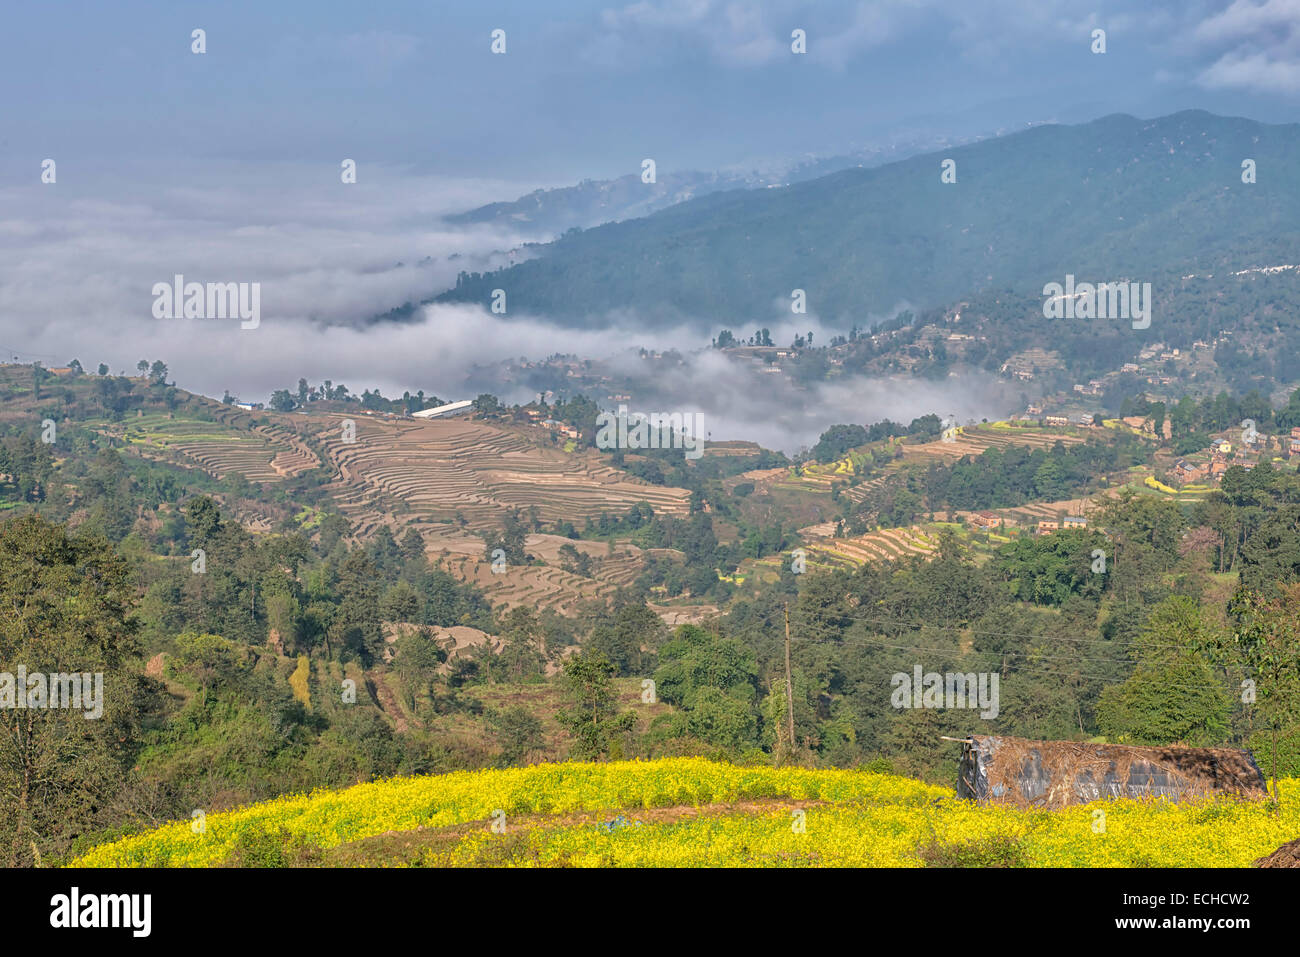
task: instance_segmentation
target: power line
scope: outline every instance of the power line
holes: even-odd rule
[[[974,635],[1042,640],[1055,642],[1086,643],[1094,641],[1106,641],[1118,647],[1126,647],[1140,642],[1150,648],[1169,649],[1179,649],[1185,647],[1174,643],[1146,642],[1139,638],[1134,639],[1074,638],[1066,636],[1053,637],[1038,633],[1018,633],[941,624],[917,619],[909,620],[891,616],[887,617],[876,617],[841,615],[832,615],[831,617],[866,623],[900,624],[914,627],[968,633]]]
[[[980,652],[949,648],[945,649],[893,644],[862,637],[854,636],[845,640],[864,642],[888,649],[909,652],[942,655],[968,656],[975,654],[1006,657],[1013,656],[1045,658],[1049,660],[1089,660],[1073,656],[1036,656],[1029,653],[1005,652]],[[1016,665],[1016,671],[1030,671],[1038,674],[1080,678],[1101,681],[1113,681],[1116,675],[1082,671],[1064,671],[1041,667],[1034,663]],[[1229,680],[1222,684],[1194,684],[1182,683],[1179,687],[1203,690],[1212,689],[1225,690],[1232,686]],[[805,639],[799,641],[810,644],[825,643],[834,639]],[[1091,660],[1104,661],[1116,664],[1134,664],[1116,659],[1098,659]]]

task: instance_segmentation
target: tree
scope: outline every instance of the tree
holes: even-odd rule
[[[1185,744],[1195,746],[1221,745],[1227,736],[1231,702],[1225,687],[1200,652],[1213,634],[1193,599],[1177,595],[1158,604],[1152,612],[1145,629],[1132,646],[1138,663],[1134,672],[1122,684],[1104,689],[1098,705],[1098,723],[1103,733],[1115,740],[1143,745]]]
[[[591,557],[587,553],[578,551],[572,543],[567,542],[560,546],[559,553],[561,565],[567,572],[582,577],[592,577],[592,566]]]
[[[576,738],[571,748],[573,756],[581,760],[600,760],[615,750],[615,739],[635,727],[636,715],[634,711],[619,712],[612,681],[613,667],[605,657],[597,653],[579,653],[568,658],[564,665],[563,678],[573,706],[559,712],[556,719]]]
[[[278,638],[281,646],[286,654],[293,654],[300,650],[299,622],[301,611],[299,603],[293,595],[285,592],[269,594],[265,604],[269,631],[268,636],[272,634]]]
[[[435,641],[433,629],[421,627],[398,638],[395,644],[395,667],[402,679],[403,688],[406,693],[408,704],[414,707],[416,693],[429,690],[441,665],[448,659],[448,653]]]
[[[189,530],[189,543],[193,548],[206,548],[221,528],[222,524],[219,508],[212,498],[205,496],[196,496],[185,505],[184,512],[187,526]]]
[[[474,411],[486,415],[494,415],[501,411],[501,405],[497,397],[491,394],[483,393],[474,399],[472,405]]]
[[[273,392],[271,396],[269,404],[272,409],[279,412],[287,412],[292,410],[295,406],[295,400],[287,390],[280,389]]]
[[[107,376],[110,370],[107,364],[101,362],[97,368],[97,375],[101,376]]]
[[[142,359],[137,362],[136,367],[141,376],[146,376],[150,365],[147,359]]]
[[[378,658],[383,645],[383,638],[379,620],[378,571],[375,565],[365,553],[358,549],[349,553],[338,569],[337,591],[339,598],[338,612],[331,625],[330,639],[348,652],[357,655],[366,666]]]
[[[425,541],[420,532],[414,528],[408,528],[400,541],[399,546],[402,557],[408,563],[423,561],[425,548]]]
[[[33,847],[57,850],[78,834],[92,829],[134,763],[140,740],[140,721],[152,695],[153,682],[141,676],[133,610],[135,593],[125,562],[104,539],[69,536],[66,529],[33,514],[0,525],[0,659],[7,671],[23,665],[27,674],[27,688],[19,687],[11,674],[0,678],[0,850],[8,866],[31,865]],[[33,681],[36,675],[47,677],[86,674],[81,707],[29,706],[38,701],[48,705],[58,684],[66,696],[68,684]],[[16,709],[15,695],[26,694],[29,708]],[[38,699],[32,697],[37,686],[45,688]]]
[[[150,379],[155,383],[160,384],[165,383],[166,378],[168,371],[167,365],[160,360],[155,360],[150,367],[149,372]]]
[[[544,634],[534,610],[524,605],[510,610],[505,617],[502,629],[503,645],[500,655],[501,662],[513,682],[518,682],[541,674],[544,662]]]
[[[385,592],[380,603],[380,615],[384,620],[396,622],[412,622],[418,619],[420,608],[420,597],[411,584],[405,581],[399,581]]]
[[[502,750],[497,760],[498,766],[506,767],[521,764],[529,753],[542,747],[544,743],[542,722],[524,707],[517,705],[487,714],[487,720],[493,731],[493,737]]]
[[[869,440],[867,431],[863,426],[842,424],[832,426],[821,435],[818,442],[811,451],[813,456],[819,463],[829,463],[842,458],[847,451],[853,448],[867,444]]]
[[[1258,712],[1271,746],[1271,769],[1275,802],[1280,800],[1278,789],[1278,737],[1284,730],[1293,729],[1300,717],[1300,583],[1279,588],[1275,598],[1241,587],[1229,603],[1229,612],[1238,622],[1229,634],[1213,637],[1204,643],[1204,650],[1218,663],[1241,668],[1252,684],[1243,690],[1243,701]]]
[[[608,658],[619,675],[644,675],[647,653],[652,657],[653,649],[664,633],[662,619],[643,603],[628,602],[618,607],[611,621],[597,625],[584,645],[587,650],[597,652]]]
[[[752,743],[756,734],[757,665],[754,653],[735,638],[725,638],[691,625],[682,625],[660,652],[661,665],[654,673],[657,696],[666,703],[677,705],[685,716],[684,731],[711,743],[731,747]]]

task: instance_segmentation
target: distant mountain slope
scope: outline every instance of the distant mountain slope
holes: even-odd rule
[[[726,190],[763,188],[801,182],[849,168],[872,167],[950,145],[950,139],[932,134],[910,134],[884,146],[862,149],[846,154],[776,163],[753,169],[732,168],[712,172],[659,170],[655,184],[643,184],[639,172],[608,180],[585,180],[572,186],[536,190],[513,201],[496,202],[444,218],[453,225],[497,224],[532,233],[537,238],[549,239],[575,227],[585,229],[606,223],[642,217],[692,199]]]
[[[847,170],[782,189],[739,190],[710,194],[640,219],[573,233],[542,249],[540,257],[487,275],[467,274],[437,300],[488,302],[493,288],[507,289],[510,314],[543,313],[576,325],[599,325],[610,310],[635,308],[644,320],[666,322],[689,316],[707,328],[781,316],[795,288],[807,290],[809,312],[847,325],[907,302],[924,308],[985,288],[1036,289],[1071,272],[1081,280],[1152,279],[1166,274],[1300,261],[1300,191],[1293,171],[1300,167],[1300,125],[1271,125],[1192,110],[1150,121],[1117,114],[1080,126],[1044,126],[871,169]],[[956,161],[957,183],[941,183],[940,162],[949,156]],[[1257,162],[1258,183],[1242,184],[1242,161]]]

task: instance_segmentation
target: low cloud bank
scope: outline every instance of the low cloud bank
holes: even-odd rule
[[[164,360],[177,384],[216,398],[227,390],[246,400],[265,401],[274,389],[295,387],[299,378],[346,384],[353,393],[375,388],[392,397],[408,390],[454,399],[492,390],[508,401],[527,401],[527,386],[503,386],[499,375],[503,360],[565,353],[609,362],[615,369],[640,378],[633,405],[646,411],[701,411],[714,439],[748,439],[789,452],[810,444],[833,422],[904,421],[931,411],[964,419],[995,413],[1007,401],[997,380],[983,376],[930,384],[859,379],[817,383],[805,388],[707,348],[712,331],[706,321],[651,333],[631,314],[614,315],[602,329],[568,329],[546,318],[493,315],[478,305],[440,305],[421,308],[406,322],[363,322],[454,283],[456,273],[502,266],[527,235],[492,227],[449,228],[441,216],[532,188],[530,184],[436,178],[362,163],[356,185],[341,185],[337,169],[231,164],[174,172],[171,181],[150,183],[143,177],[81,182],[77,171],[60,167],[57,183],[0,190],[0,343],[5,358],[56,366],[76,358],[90,371],[103,361],[114,372],[132,372],[139,359]],[[256,328],[243,328],[237,319],[154,319],[152,287],[178,275],[199,283],[260,283],[261,318]],[[841,330],[823,327],[814,316],[764,322],[779,346],[811,331],[819,345]],[[680,350],[682,365],[658,364],[650,376],[636,349]]]

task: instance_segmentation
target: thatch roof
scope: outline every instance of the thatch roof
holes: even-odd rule
[[[1265,868],[1300,868],[1300,838],[1283,845],[1271,854],[1259,859],[1254,862],[1254,867]]]
[[[1267,797],[1265,779],[1248,751],[1227,748],[1151,747],[1059,741],[1032,741],[1013,737],[973,735],[964,744],[958,786],[958,795],[986,803],[1053,809],[1105,798],[1159,797],[1176,800],[1228,793],[1250,798]]]

